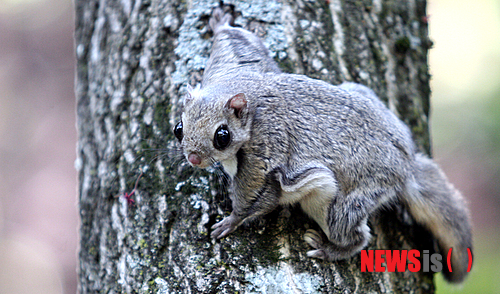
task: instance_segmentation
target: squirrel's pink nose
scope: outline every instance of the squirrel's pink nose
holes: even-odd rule
[[[199,165],[201,162],[201,157],[198,155],[194,153],[190,153],[188,157],[188,161],[193,165]]]

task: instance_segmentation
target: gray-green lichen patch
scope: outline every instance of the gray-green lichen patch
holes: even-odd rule
[[[288,265],[283,263],[281,267],[271,266],[265,268],[261,267],[254,272],[250,272],[245,275],[246,280],[248,283],[245,290],[246,293],[308,293],[322,293],[321,288],[323,285],[323,278],[319,276],[315,276],[308,273],[294,273],[292,268]]]
[[[270,25],[266,35],[263,41],[270,51],[272,57],[277,56],[280,60],[284,60],[287,56],[286,50],[289,46],[285,33],[285,27],[280,24],[273,24],[275,25]]]
[[[242,16],[247,19],[257,19],[269,23],[273,23],[280,19],[281,3],[278,1],[258,0],[254,1],[232,0],[229,0],[224,3],[234,5],[236,11],[241,12]]]
[[[286,58],[286,50],[289,45],[286,37],[284,24],[283,26],[281,18],[282,8],[282,3],[279,1],[260,0],[256,1],[228,0],[223,3],[234,5],[236,13],[241,13],[241,16],[235,20],[235,24],[240,25],[243,27],[248,27],[248,22],[254,20],[265,23],[267,24],[263,38],[263,42],[271,52],[272,57],[278,56],[279,60]]]
[[[166,294],[170,293],[170,291],[169,287],[168,282],[163,279],[158,277],[158,278],[155,279],[154,282],[156,285],[158,290],[157,294]]]
[[[207,32],[208,28],[202,18],[210,15],[212,10],[219,5],[219,1],[212,0],[210,1],[194,1],[185,16],[184,21],[179,30],[179,35],[176,47],[174,51],[179,58],[175,63],[175,72],[172,73],[172,83],[177,87],[188,82],[190,73],[203,69],[207,61],[211,44],[211,41],[202,36]]]

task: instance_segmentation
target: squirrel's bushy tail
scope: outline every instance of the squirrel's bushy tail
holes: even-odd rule
[[[442,273],[449,282],[458,283],[462,282],[467,274],[469,258],[467,249],[470,248],[472,254],[472,236],[468,210],[462,197],[459,191],[455,189],[438,166],[429,158],[422,154],[416,154],[415,181],[411,187],[408,187],[408,192],[405,198],[408,209],[416,221],[421,224],[429,230],[437,240],[442,258],[443,269]],[[452,248],[451,260],[452,272],[448,271],[447,260],[448,250]]]

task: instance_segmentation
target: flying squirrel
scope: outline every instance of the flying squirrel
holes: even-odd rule
[[[232,15],[217,7],[208,23],[215,35],[212,50],[200,87],[193,89],[189,85],[180,122],[174,128],[174,132],[190,165],[204,169],[219,161],[231,179],[230,197],[232,201],[232,213],[212,227],[211,238],[221,238],[227,236],[243,223],[269,213],[280,205],[299,204],[305,213],[317,222],[324,234],[310,229],[305,232],[304,240],[315,249],[307,252],[308,256],[330,261],[345,259],[359,253],[367,244],[370,238],[370,230],[367,223],[370,216],[381,208],[396,201],[402,202],[413,218],[435,237],[443,257],[452,248],[452,272],[442,271],[449,282],[461,282],[467,274],[468,258],[467,248],[472,249],[472,237],[468,209],[460,193],[450,184],[442,170],[427,156],[417,151],[408,127],[383,104],[372,90],[360,84],[346,83],[337,86],[302,75],[283,73],[259,38],[247,30],[231,26]]]

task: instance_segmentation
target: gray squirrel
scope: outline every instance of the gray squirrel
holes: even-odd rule
[[[317,222],[325,234],[307,229],[304,239],[315,250],[307,251],[308,256],[331,261],[348,258],[360,252],[369,243],[370,231],[367,223],[370,215],[391,202],[401,201],[416,221],[430,231],[437,240],[442,256],[446,256],[449,248],[453,248],[452,261],[452,272],[442,271],[449,282],[461,282],[467,274],[468,257],[467,248],[472,249],[471,227],[467,207],[461,195],[448,181],[441,169],[428,156],[417,152],[409,128],[390,111],[369,88],[355,83],[346,83],[336,86],[301,75],[282,73],[259,38],[246,30],[231,26],[232,16],[217,7],[208,23],[214,33],[214,43],[200,88],[188,89],[180,122],[173,129],[189,164],[204,169],[219,161],[231,179],[232,214],[213,226],[212,238],[224,238],[243,223],[269,213],[279,206],[299,203],[304,212]]]

